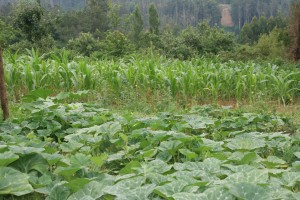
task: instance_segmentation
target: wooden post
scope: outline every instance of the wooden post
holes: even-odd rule
[[[5,82],[4,71],[3,61],[2,54],[2,49],[0,46],[0,93],[1,105],[3,113],[3,119],[5,120],[9,118],[8,98],[7,95]]]

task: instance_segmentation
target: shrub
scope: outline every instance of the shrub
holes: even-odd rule
[[[269,34],[265,34],[261,35],[259,39],[257,44],[254,46],[255,50],[259,53],[259,55],[265,58],[272,58],[270,59],[286,57],[285,54],[286,51],[285,42],[282,38],[283,30],[279,29],[273,29]]]
[[[95,39],[91,33],[80,33],[78,37],[74,39],[69,40],[67,46],[70,50],[74,51],[77,53],[79,53],[85,56],[90,56],[93,52],[98,51],[99,51],[100,47],[99,42],[97,39]]]
[[[9,46],[10,50],[11,50],[14,52],[18,51],[21,52],[25,52],[26,49],[38,49],[40,53],[45,53],[53,49],[54,46],[55,48],[55,42],[53,38],[49,35],[46,37],[44,37],[34,43],[33,43],[30,41],[26,40],[22,40],[19,42],[13,44]]]
[[[111,57],[119,57],[132,53],[134,49],[134,47],[125,35],[119,31],[110,31],[106,33],[106,37],[104,41],[102,41],[100,45],[101,45],[104,55]]]

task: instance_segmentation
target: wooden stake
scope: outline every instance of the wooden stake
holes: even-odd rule
[[[9,118],[9,115],[8,100],[6,88],[4,74],[4,70],[2,54],[2,49],[0,46],[0,95],[1,105],[3,113],[3,119],[5,120]]]

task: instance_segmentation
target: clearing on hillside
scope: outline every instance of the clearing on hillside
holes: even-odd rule
[[[231,12],[231,5],[229,4],[220,4],[222,18],[221,19],[221,25],[226,27],[230,27],[234,26],[234,23],[232,19]]]

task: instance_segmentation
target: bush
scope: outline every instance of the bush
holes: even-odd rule
[[[69,40],[67,46],[69,49],[77,53],[81,54],[85,56],[90,56],[93,52],[101,50],[100,49],[100,44],[98,40],[94,38],[92,34],[90,33],[80,33],[78,37],[74,39]]]
[[[193,45],[188,45],[187,42],[186,42],[178,37],[175,37],[172,33],[168,32],[164,32],[161,36],[161,47],[162,51],[167,57],[176,58],[183,60],[189,59],[197,55],[197,49],[192,46]]]
[[[277,29],[273,29],[269,34],[265,34],[261,35],[259,39],[257,44],[254,47],[255,49],[261,57],[266,58],[274,59],[277,58],[285,58],[286,56],[286,51],[285,42],[282,38],[283,32],[283,30]]]
[[[256,60],[260,57],[259,54],[253,47],[246,44],[244,45],[238,45],[231,51],[222,51],[219,53],[220,59],[226,61],[230,60],[241,61]]]
[[[215,55],[223,51],[229,51],[233,50],[235,45],[233,35],[224,31],[225,30],[214,27],[210,27],[208,23],[204,22],[199,24],[198,27],[189,27],[183,30],[178,37],[174,37],[171,33],[166,33],[163,35],[162,42],[163,50],[165,51],[167,56],[183,59],[187,59],[196,55],[214,54]]]
[[[197,28],[197,31],[200,36],[200,40],[199,40],[202,44],[203,49],[203,53],[208,53],[217,54],[221,51],[229,51],[233,50],[234,46],[234,38],[232,34],[224,31],[225,30],[215,27],[210,27],[208,23],[204,22],[205,23],[200,23]]]
[[[134,49],[134,47],[125,35],[119,31],[110,31],[106,33],[106,35],[105,40],[100,42],[101,49],[103,50],[103,54],[109,57],[120,57],[132,53]]]
[[[26,49],[37,49],[42,53],[46,53],[53,49],[54,46],[55,48],[55,42],[53,38],[49,35],[46,37],[44,37],[34,43],[33,43],[30,41],[26,40],[22,40],[19,42],[13,44],[9,46],[9,49],[13,51],[14,52],[18,51],[21,52],[25,52]]]
[[[0,19],[0,46],[5,47],[6,47],[11,44],[17,41],[18,39],[16,35],[19,33],[12,27],[8,25]]]

